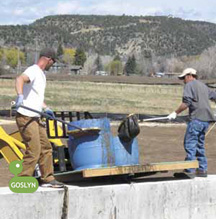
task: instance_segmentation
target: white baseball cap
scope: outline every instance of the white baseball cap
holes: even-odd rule
[[[193,75],[197,76],[197,71],[195,69],[191,68],[186,68],[182,73],[182,74],[178,76],[179,79],[183,79],[185,76],[191,74],[189,75]]]

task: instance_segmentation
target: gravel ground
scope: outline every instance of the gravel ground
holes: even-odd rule
[[[179,124],[181,125],[173,124],[145,123],[147,124],[141,124],[141,132],[138,137],[140,157],[140,164],[148,163],[161,162],[183,161],[185,157],[185,153],[183,147],[183,143],[184,133],[186,128],[186,124]],[[216,139],[215,130],[216,128],[213,128],[206,138],[206,152],[208,159],[208,174],[216,174],[216,168],[215,170],[216,162],[216,154],[215,145]],[[9,181],[13,175],[9,171],[8,165],[2,157],[0,160],[0,186],[8,186]],[[1,125],[7,133],[11,133],[17,129],[15,123],[8,122],[7,124]],[[113,134],[116,134],[117,126],[115,123],[112,127]]]

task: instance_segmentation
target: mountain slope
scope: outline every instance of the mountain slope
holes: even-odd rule
[[[0,26],[0,45],[17,45],[22,47],[31,48],[47,46],[53,46],[57,47],[60,42],[66,47],[83,47],[86,52],[98,52],[103,55],[114,54],[118,53],[122,55],[128,55],[132,53],[141,54],[148,58],[153,54],[157,56],[167,56],[174,54],[179,56],[186,55],[195,55],[199,54],[205,49],[215,44],[216,40],[216,25],[212,23],[195,21],[188,21],[176,18],[161,16],[154,17],[132,16],[115,16],[77,15],[57,15],[55,16],[50,16],[40,19],[29,25],[5,26]]]

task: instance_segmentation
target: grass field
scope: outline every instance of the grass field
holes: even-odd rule
[[[126,113],[133,113],[164,114],[168,113],[174,109],[178,104],[181,99],[182,91],[182,86],[154,85],[138,85],[124,84],[104,83],[82,82],[73,82],[52,82],[48,83],[46,95],[46,100],[47,104],[51,106],[55,109],[77,111],[82,110],[80,111],[101,112]]]
[[[98,83],[90,82],[68,81],[48,81],[46,90],[45,101],[52,109],[56,110],[79,111],[100,112],[129,113],[162,114],[168,114],[178,106],[181,100],[182,91],[183,87],[180,85],[145,85],[110,83]],[[0,81],[0,109],[10,109],[10,102],[16,98],[16,95],[14,87],[14,80],[2,79]]]

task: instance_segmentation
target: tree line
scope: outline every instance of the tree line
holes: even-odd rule
[[[185,67],[192,67],[198,70],[200,78],[205,79],[212,78],[216,78],[216,46],[213,46],[203,51],[200,55],[190,56],[177,56],[173,54],[168,56],[158,56],[151,52],[147,55],[142,55],[138,56],[134,53],[128,56],[123,56],[118,54],[114,56],[104,56],[99,53],[89,54],[81,48],[66,48],[59,44],[56,50],[60,62],[68,66],[75,65],[83,67],[82,74],[93,75],[101,74],[105,71],[107,75],[119,76],[124,75],[128,76],[132,75],[149,76],[157,72],[172,73],[180,73]],[[18,48],[13,47],[9,48],[0,48],[0,74],[6,74],[11,72],[16,73],[20,73],[20,66],[26,67],[36,62],[36,54],[39,55],[36,51],[32,51],[22,50]]]
[[[148,53],[148,57],[144,54],[138,56],[135,52],[128,56],[123,56],[118,54],[114,56],[104,56],[99,53],[91,54],[88,53],[81,48],[66,48],[60,43],[56,49],[60,62],[68,66],[69,67],[73,65],[82,66],[82,74],[92,75],[103,74],[104,71],[108,75],[120,76],[123,75],[129,76],[131,75],[150,76],[157,72],[172,73],[180,73],[185,67],[192,67],[198,70],[201,79],[216,78],[216,46],[213,46],[206,49],[199,55],[189,56],[178,56],[173,54],[165,56],[158,56],[152,51]],[[0,74],[6,74],[11,72],[16,73],[21,73],[20,70],[21,66],[26,67],[36,62],[36,54],[39,55],[39,51],[30,51],[16,47],[2,48],[0,50]]]

